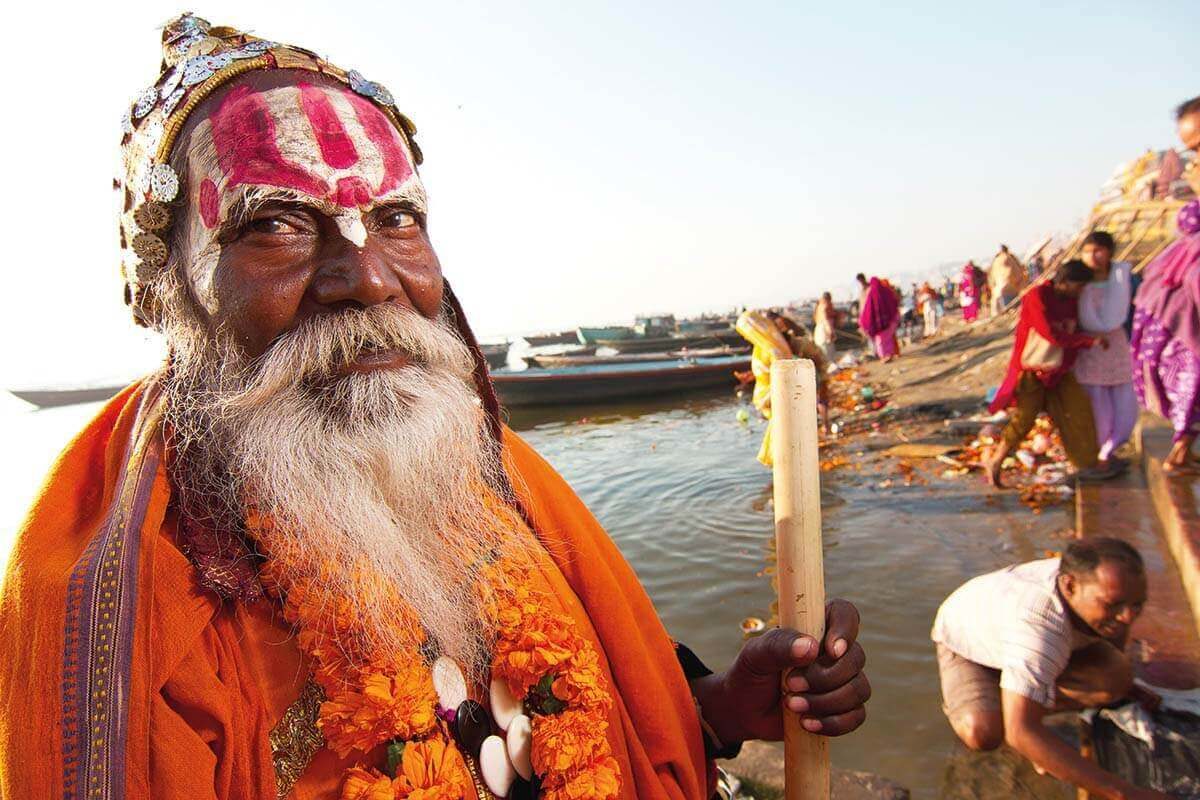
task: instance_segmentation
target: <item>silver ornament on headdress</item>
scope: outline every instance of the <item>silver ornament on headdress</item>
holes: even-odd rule
[[[210,28],[209,22],[190,13],[184,13],[170,22],[165,27],[164,42],[173,43],[182,38],[189,37],[202,36],[206,34]]]
[[[374,99],[380,103],[389,106],[394,106],[395,102],[391,93],[382,84],[375,84],[376,89],[375,92]]]
[[[162,106],[162,112],[164,117],[168,116],[175,110],[185,93],[184,89],[180,87],[167,97],[166,97]]]
[[[138,97],[133,108],[132,116],[136,119],[140,119],[144,117],[152,110],[158,99],[158,88],[153,86],[142,91]]]
[[[276,43],[264,40],[256,40],[247,43],[238,48],[228,51],[228,55],[234,59],[241,59],[257,57],[265,53],[278,45]]]
[[[179,188],[179,180],[173,168],[168,164],[156,164],[150,172],[150,193],[153,199],[160,202],[170,202],[177,196]]]
[[[147,151],[151,153],[156,152],[165,132],[163,117],[156,115],[145,127],[143,132],[145,147]]]
[[[130,108],[127,107],[121,118],[121,130],[123,134],[131,134],[135,131],[132,122],[132,112]]]
[[[159,95],[161,99],[165,100],[178,89],[183,77],[183,71],[177,65],[168,75],[161,87]]]
[[[232,58],[228,52],[210,55],[201,55],[193,56],[183,63],[181,82],[184,87],[189,87],[205,80],[232,62]]]
[[[202,34],[198,33],[194,33],[183,38],[172,44],[171,46],[177,58],[185,57],[194,45],[206,37]]]
[[[390,106],[394,105],[394,98],[386,88],[380,84],[366,79],[356,70],[349,70],[347,74],[347,79],[352,90],[359,94],[377,101],[382,104]]]

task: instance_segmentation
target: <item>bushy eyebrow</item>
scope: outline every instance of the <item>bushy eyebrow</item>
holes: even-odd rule
[[[335,217],[348,210],[328,199],[315,197],[308,194],[287,188],[254,186],[248,185],[234,188],[236,195],[225,217],[218,225],[217,236],[222,239],[232,236],[261,209],[272,204],[286,204],[311,208],[329,217]],[[370,211],[380,207],[401,207],[421,215],[426,213],[424,193],[418,183],[412,181],[399,191],[373,200],[365,210]]]

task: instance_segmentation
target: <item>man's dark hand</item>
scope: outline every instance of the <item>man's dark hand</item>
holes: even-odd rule
[[[748,641],[728,671],[693,681],[692,688],[701,703],[704,717],[724,743],[753,739],[780,740],[783,736],[781,705],[785,701],[781,677],[786,674],[787,708],[800,714],[805,730],[829,736],[838,736],[854,730],[864,722],[871,689],[864,671],[865,653],[857,640],[860,616],[853,604],[835,599],[826,605],[826,634],[820,646],[813,638],[788,629],[775,629]]]

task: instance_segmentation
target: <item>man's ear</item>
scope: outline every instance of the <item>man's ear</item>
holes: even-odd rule
[[[1067,596],[1073,596],[1076,592],[1078,588],[1078,582],[1076,576],[1065,573],[1061,573],[1058,577],[1058,584],[1061,592]]]

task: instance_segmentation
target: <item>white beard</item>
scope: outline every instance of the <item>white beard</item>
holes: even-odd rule
[[[456,660],[474,681],[486,675],[492,634],[478,610],[477,575],[490,557],[527,557],[531,539],[511,508],[484,500],[500,476],[499,459],[485,439],[485,417],[471,381],[473,363],[468,349],[450,328],[394,307],[347,312],[316,320],[282,339],[252,365],[209,340],[199,351],[178,345],[175,369],[167,381],[169,421],[182,465],[176,478],[187,501],[188,492],[241,517],[251,508],[274,523],[256,536],[259,547],[274,563],[288,566],[278,577],[285,588],[292,580],[308,579],[330,612],[348,602],[356,623],[353,635],[370,649],[411,648],[419,635],[396,609],[396,593],[411,607],[433,646]],[[339,377],[336,370],[367,349],[399,346],[415,360],[412,366]]]

